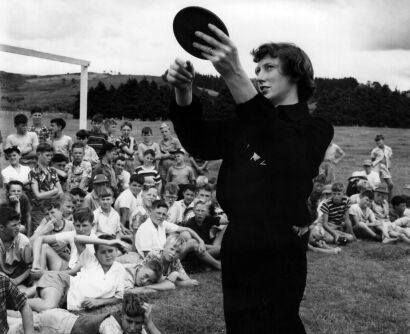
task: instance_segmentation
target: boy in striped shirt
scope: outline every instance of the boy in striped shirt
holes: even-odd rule
[[[348,241],[352,241],[356,240],[352,227],[349,215],[350,201],[348,197],[344,195],[344,187],[342,183],[334,183],[331,188],[332,192],[331,198],[323,202],[319,210],[323,213],[323,226],[326,232],[327,232],[326,241],[336,243],[341,242],[340,238],[343,237]]]

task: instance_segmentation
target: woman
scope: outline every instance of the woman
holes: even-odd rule
[[[325,152],[333,136],[333,128],[325,121],[316,117],[311,117],[306,102],[314,92],[313,68],[307,55],[295,45],[284,43],[270,43],[262,45],[252,52],[256,64],[257,86],[259,93],[241,65],[236,47],[229,37],[210,23],[209,28],[215,33],[219,41],[201,32],[194,33],[210,46],[193,43],[213,65],[225,81],[237,105],[233,121],[206,122],[202,116],[202,107],[198,99],[192,95],[192,84],[195,72],[192,64],[177,58],[168,70],[167,80],[175,89],[175,100],[171,104],[171,119],[177,134],[186,149],[191,155],[207,160],[223,159],[217,182],[217,198],[230,220],[224,236],[221,249],[224,308],[227,333],[306,333],[299,316],[299,308],[306,282],[306,257],[307,239],[298,237],[291,225],[307,226],[310,220],[306,202],[312,190],[312,180],[316,175]],[[246,263],[251,264],[251,270],[243,270]]]
[[[18,146],[12,146],[4,150],[5,155],[7,160],[9,160],[10,164],[8,167],[4,168],[1,172],[4,184],[8,184],[10,181],[15,180],[22,182],[25,188],[27,188],[29,181],[28,177],[30,172],[30,168],[28,166],[24,166],[20,164],[21,152]]]
[[[172,152],[182,148],[181,144],[178,138],[172,136],[168,124],[164,123],[160,125],[160,131],[163,137],[159,143],[160,151],[161,153],[159,165],[159,171],[163,184],[166,182],[166,178],[169,167],[174,164],[174,160]]]

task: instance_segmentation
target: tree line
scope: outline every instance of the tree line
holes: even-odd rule
[[[331,79],[325,78],[316,78],[316,90],[312,99],[313,113],[325,117],[334,125],[355,126],[390,127],[397,127],[406,128],[410,127],[410,100],[405,93],[397,90],[391,90],[388,85],[382,85],[376,82],[361,84],[354,78]],[[131,79],[115,88],[112,84],[108,89],[101,81],[94,87],[90,88],[88,92],[88,117],[100,112],[106,117],[123,117],[131,119],[152,120],[166,120],[169,116],[169,104],[173,96],[172,88],[164,82],[164,84],[158,84],[154,81],[149,81],[145,78],[141,80]],[[234,102],[223,80],[218,76],[196,74],[194,85],[194,92],[203,102],[205,117],[216,120],[233,117]],[[74,117],[78,117],[79,109],[79,93],[72,109]]]

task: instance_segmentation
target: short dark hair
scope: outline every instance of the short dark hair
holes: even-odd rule
[[[375,136],[375,140],[376,142],[380,140],[384,140],[384,136],[381,134],[379,134]]]
[[[155,153],[154,150],[150,149],[148,149],[144,151],[143,155],[145,158],[145,156],[150,154],[151,155],[154,157],[155,157]]]
[[[36,153],[37,154],[47,152],[54,152],[53,148],[50,144],[46,143],[41,143],[37,146]]]
[[[68,159],[64,154],[60,153],[55,153],[52,158],[51,161],[51,163],[57,163],[64,162],[68,162]]]
[[[44,202],[44,209],[45,207],[47,211],[51,210],[55,208],[59,210],[61,209],[61,201],[59,200],[49,199]]]
[[[17,185],[21,186],[22,189],[24,189],[24,186],[22,182],[17,180],[13,180],[9,181],[6,185],[6,187],[7,193],[9,191],[12,185]]]
[[[169,192],[171,194],[178,194],[179,190],[179,185],[173,182],[169,182],[165,185],[164,189],[164,193],[167,192]]]
[[[126,121],[121,124],[121,129],[122,131],[123,127],[127,126],[130,127],[131,131],[132,129],[132,123],[127,121]]]
[[[100,113],[93,115],[91,119],[91,121],[97,123],[101,123],[103,122],[103,118],[102,114],[98,114]]]
[[[85,139],[89,138],[89,133],[88,131],[84,129],[80,129],[80,130],[76,132],[76,137],[82,140]]]
[[[111,151],[115,149],[115,145],[114,144],[109,142],[105,142],[102,147],[101,152],[103,156],[107,154],[106,153]]]
[[[195,185],[191,184],[187,184],[185,187],[185,188],[182,193],[185,193],[185,191],[189,190],[195,193],[196,191],[197,190]]]
[[[361,192],[359,196],[360,198],[364,197],[368,197],[371,200],[373,200],[374,196],[374,194],[372,190],[367,190],[363,191],[362,194]]]
[[[152,136],[152,132],[153,133],[151,128],[149,127],[144,127],[143,129],[142,127],[141,133],[142,135],[147,134],[151,134]]]
[[[74,144],[73,142],[72,149],[73,150],[77,148],[80,148],[84,150],[84,145],[80,142],[75,142]]]
[[[300,48],[294,44],[290,43],[266,43],[261,45],[257,48],[251,51],[251,55],[253,56],[253,60],[256,64],[258,62],[267,56],[274,58],[279,58],[281,65],[281,69],[284,75],[288,76],[295,82],[297,82],[298,90],[298,97],[300,101],[308,101],[312,96],[315,89],[314,74],[312,63],[306,53]]]
[[[145,181],[145,177],[141,174],[134,174],[132,175],[131,175],[129,183],[132,184],[130,183],[136,182],[141,185],[144,185]]]
[[[155,277],[155,281],[159,281],[162,276],[163,272],[163,267],[162,262],[159,260],[160,259],[147,257],[143,262],[143,266],[144,266],[150,269],[154,272]]]
[[[73,217],[74,221],[74,223],[78,222],[82,223],[86,221],[90,222],[90,224],[92,224],[94,220],[94,216],[93,213],[89,207],[85,207],[74,211]]]
[[[118,156],[114,159],[114,163],[115,163],[119,160],[124,161],[125,163],[126,159],[124,156],[120,155]]]
[[[53,124],[55,124],[63,130],[66,127],[66,123],[64,119],[60,118],[55,118],[50,121],[51,124],[55,123]]]
[[[122,314],[131,317],[144,317],[145,311],[146,310],[142,307],[145,301],[139,294],[131,292],[127,292],[123,294],[122,310]]]
[[[28,123],[28,119],[26,115],[24,114],[17,114],[14,118],[14,125],[16,126],[22,124],[26,124]]]
[[[2,203],[1,205],[0,203],[0,225],[6,227],[9,222],[17,220],[20,220],[21,217],[19,213],[14,209],[7,204],[6,203]]]
[[[37,106],[36,106],[32,108],[30,112],[31,112],[31,116],[32,115],[35,113],[43,113],[43,111],[41,107]]]
[[[158,208],[164,208],[168,209],[169,208],[165,201],[161,200],[154,200],[152,204],[152,208],[150,209],[154,210]]]
[[[397,195],[392,197],[391,202],[392,206],[395,207],[403,203],[406,203],[406,201],[404,197],[400,195]]]
[[[70,193],[72,196],[76,196],[78,195],[82,198],[84,198],[86,196],[86,192],[80,188],[78,187],[71,189]]]
[[[198,194],[199,192],[199,191],[203,190],[209,192],[211,192],[212,193],[214,188],[213,187],[212,185],[208,183],[209,184],[205,184],[197,189]]]
[[[332,184],[331,188],[332,192],[342,192],[344,191],[344,187],[343,183],[339,182],[336,182]]]
[[[98,235],[98,239],[109,240],[114,240],[117,238],[113,235],[107,234],[103,234],[99,236]],[[96,244],[92,245],[94,246],[95,253],[97,253],[98,250],[100,245]],[[115,247],[114,245],[113,247]]]

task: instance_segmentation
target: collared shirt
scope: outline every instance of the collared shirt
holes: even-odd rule
[[[115,317],[111,315],[102,322],[99,328],[99,333],[102,334],[123,334],[123,330],[121,326]],[[145,330],[144,325],[141,332],[141,334],[147,334]]]
[[[134,154],[129,154],[122,149],[124,147],[126,147],[133,150],[136,148],[135,139],[132,137],[126,137],[122,136],[116,140],[115,144],[118,148],[119,149],[118,152],[119,156],[123,157],[128,160],[133,161],[134,157]]]
[[[79,187],[83,178],[86,178],[87,180],[81,188],[85,191],[88,189],[88,181],[91,177],[92,171],[91,163],[87,161],[83,160],[78,164],[74,162],[71,162],[66,165],[65,171],[67,174],[67,191],[70,191],[71,189]]]
[[[34,132],[37,134],[39,143],[47,143],[50,138],[52,137],[53,133],[51,129],[49,129],[45,126],[43,126],[39,128],[37,128],[33,125],[28,128],[28,132]]]
[[[29,172],[29,180],[32,185],[34,180],[37,181],[38,187],[39,192],[44,192],[52,190],[56,187],[59,182],[58,176],[55,170],[48,167],[45,169],[39,167],[41,166],[37,165]],[[44,201],[36,198],[31,188],[29,194],[30,199],[32,204],[37,207],[41,206]]]
[[[29,268],[29,266],[32,262],[31,248],[29,240],[23,233],[19,233],[13,240],[7,249],[0,237],[0,271],[12,278],[18,277],[20,275]]]
[[[29,174],[31,169],[27,166],[21,165],[20,164],[18,168],[12,167],[14,166],[9,165],[1,171],[1,174],[3,178],[3,182],[6,184],[13,180],[15,180],[19,181],[23,183],[23,185],[27,185],[29,182]]]
[[[79,257],[79,261],[82,267],[75,277],[70,277],[70,287],[67,294],[67,310],[81,310],[84,308],[81,305],[85,298],[114,298],[122,299],[124,291],[124,282],[125,270],[122,264],[115,261],[107,272],[105,272],[95,256],[86,247]]]
[[[0,272],[0,333],[4,334],[8,332],[9,327],[7,321],[7,309],[19,311],[25,306],[27,299],[26,295],[20,291],[16,285],[7,276]]]
[[[69,158],[72,144],[72,139],[71,137],[63,134],[61,138],[56,138],[52,137],[51,140],[51,144],[54,150],[54,153],[58,153],[62,154],[66,157]]]
[[[24,135],[14,134],[10,134],[6,139],[5,145],[5,149],[12,146],[17,146],[21,149],[19,150],[24,150],[30,148],[32,153],[34,147],[37,147],[39,143],[37,135],[35,132],[28,132]],[[26,165],[34,161],[33,157],[28,159],[23,155],[20,159],[20,163]]]
[[[99,162],[99,158],[96,152],[93,148],[88,145],[87,144],[84,148],[84,159],[82,159],[91,163],[91,165],[94,165],[98,163]]]
[[[104,234],[117,235],[121,232],[121,228],[120,217],[117,211],[111,208],[108,215],[103,211],[101,207],[100,207],[93,211],[94,217],[94,224],[93,229],[97,236]]]
[[[148,252],[152,250],[159,249],[163,249],[166,241],[167,234],[173,233],[180,229],[178,225],[164,221],[160,225],[155,225],[149,217],[139,228],[135,236],[135,246],[137,250],[140,255],[144,256],[144,252]]]
[[[129,210],[129,216],[128,220],[131,220],[131,216],[134,211],[136,210],[137,206],[143,206],[142,202],[141,191],[136,198],[130,189],[126,189],[118,196],[115,202],[114,207],[119,213],[121,208],[128,208]]]
[[[99,174],[103,174],[108,178],[110,186],[113,188],[115,195],[119,194],[118,193],[118,187],[116,175],[112,165],[108,164],[105,160],[102,159],[93,169],[92,175],[91,179],[93,180],[95,176]]]
[[[99,198],[95,191],[93,190],[92,192],[87,194],[84,199],[83,207],[89,207],[91,211],[93,211],[98,208],[100,207],[99,200]]]
[[[384,145],[384,148],[375,147],[372,151],[371,154],[371,158],[373,161],[373,166],[375,167],[375,171],[379,171],[380,165],[385,165],[389,170],[391,166],[391,160],[393,153],[392,154],[392,149],[388,146]]]

